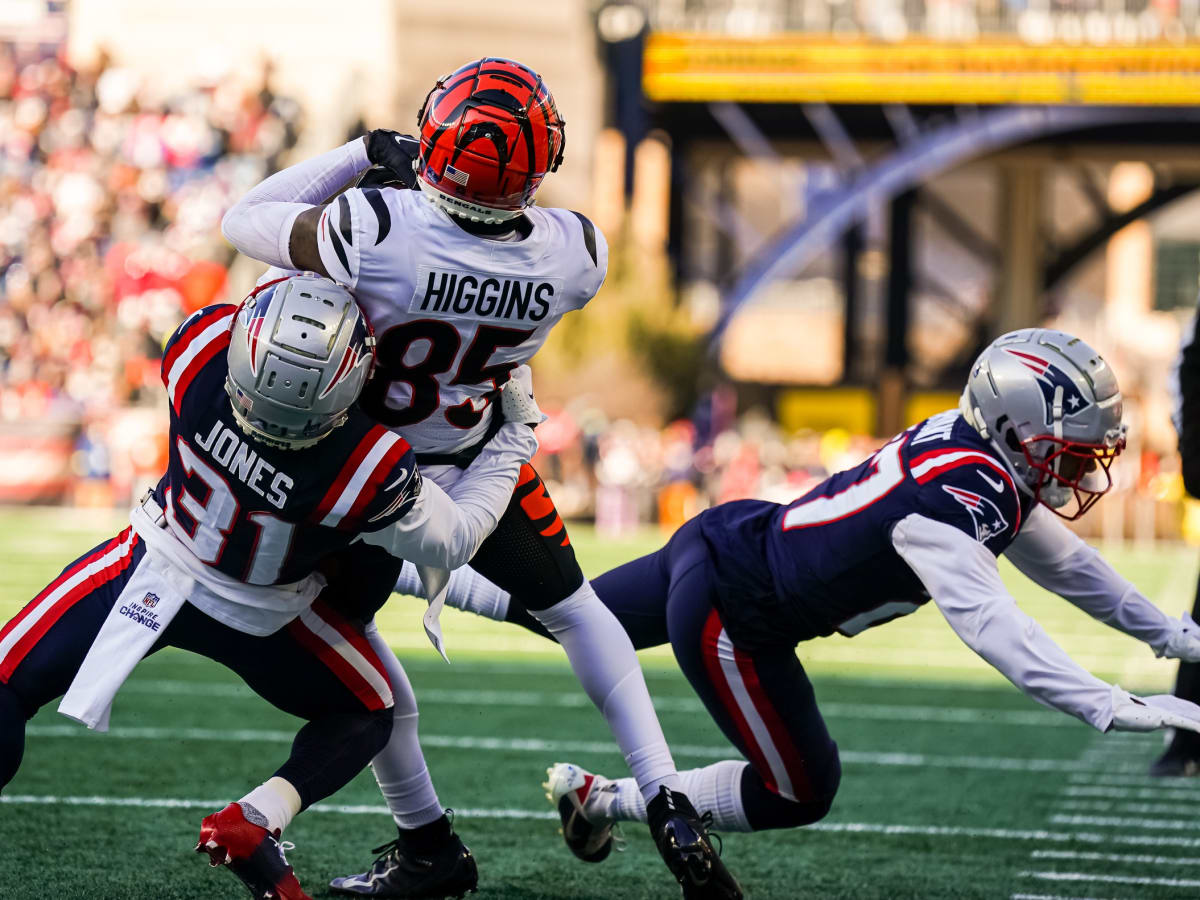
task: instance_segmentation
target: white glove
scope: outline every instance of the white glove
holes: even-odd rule
[[[1137,697],[1114,685],[1112,691],[1113,721],[1110,729],[1117,731],[1145,732],[1171,727],[1200,733],[1200,706],[1171,695],[1156,695],[1145,697]]]
[[[511,423],[526,424],[533,428],[549,418],[542,413],[533,396],[531,371],[528,365],[522,365],[513,370],[508,381],[501,388],[501,411],[505,421]]]
[[[1175,627],[1170,637],[1164,646],[1155,648],[1156,656],[1177,659],[1187,662],[1200,662],[1200,627],[1186,611],[1179,620],[1170,620]]]

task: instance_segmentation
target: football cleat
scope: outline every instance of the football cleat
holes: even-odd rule
[[[611,795],[617,788],[615,783],[569,763],[557,763],[547,769],[546,796],[559,812],[564,840],[574,855],[587,862],[598,863],[607,858],[614,846],[614,821],[607,817],[607,810],[611,803]]]
[[[248,811],[237,803],[232,803],[218,812],[203,818],[196,852],[208,854],[211,867],[225,865],[243,882],[256,900],[313,900],[303,890],[284,855],[284,848],[291,848],[291,844],[281,844],[277,836],[265,827],[265,817],[260,825],[253,819],[262,818],[251,806]]]
[[[1192,777],[1200,775],[1200,748],[1193,746],[1193,742],[1185,739],[1181,740],[1178,734],[1167,750],[1149,767],[1149,775],[1153,777]]]
[[[743,893],[737,881],[728,871],[710,842],[707,829],[711,821],[711,813],[699,816],[685,795],[662,786],[659,792],[647,805],[648,824],[660,854],[681,887],[684,900],[741,900]]]
[[[451,832],[449,840],[429,855],[414,853],[400,838],[372,850],[379,855],[368,871],[356,875],[334,878],[329,887],[336,893],[358,896],[415,900],[441,900],[448,897],[460,898],[476,891],[478,882],[477,865],[470,851],[456,834]]]

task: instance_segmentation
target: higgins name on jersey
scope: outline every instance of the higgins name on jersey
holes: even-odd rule
[[[1014,539],[1033,504],[1032,498],[1020,491],[1006,465],[990,445],[955,411],[947,411],[924,421],[894,438],[860,466],[835,474],[789,506],[750,500],[726,504],[700,514],[700,527],[716,561],[722,618],[729,632],[746,645],[789,644],[838,632],[848,636],[912,611],[930,599],[923,584],[892,546],[892,528],[912,513],[953,526],[998,556]]]
[[[532,206],[525,210],[523,223],[506,239],[490,239],[468,233],[417,190],[368,187],[348,190],[324,208],[317,231],[318,249],[330,276],[350,288],[376,331],[378,370],[359,401],[366,412],[387,426],[401,429],[418,452],[452,452],[480,442],[487,435],[491,401],[512,370],[531,359],[563,314],[580,309],[598,292],[607,271],[607,245],[602,235],[585,216],[567,210]]]

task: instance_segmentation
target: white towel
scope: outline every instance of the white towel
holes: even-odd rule
[[[450,570],[431,566],[417,565],[416,567],[429,600],[427,609],[422,618],[423,625],[428,638],[445,661],[450,663],[445,650],[439,619],[440,614],[444,607],[448,593]]]
[[[58,709],[60,713],[98,731],[107,731],[113,699],[130,672],[147,653],[181,608],[192,588],[193,579],[151,551],[147,550],[104,622]]]

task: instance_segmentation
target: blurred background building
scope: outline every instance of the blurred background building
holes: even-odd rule
[[[543,428],[543,468],[561,509],[615,531],[655,520],[669,527],[708,504],[750,495],[789,500],[834,469],[856,462],[896,428],[954,404],[967,366],[980,347],[1007,328],[1049,323],[1084,336],[1110,358],[1126,391],[1133,442],[1119,468],[1120,492],[1092,525],[1108,537],[1148,540],[1188,533],[1169,419],[1168,371],[1200,285],[1200,164],[1193,138],[1200,115],[1200,1],[717,0],[456,2],[451,10],[409,0],[353,0],[335,7],[304,0],[178,5],[136,0],[6,0],[0,21],[0,500],[124,505],[163,465],[166,417],[155,366],[163,337],[191,310],[218,299],[238,299],[260,269],[223,244],[217,222],[233,198],[294,155],[321,151],[368,127],[412,128],[419,103],[436,77],[479,55],[515,56],[544,74],[568,123],[567,162],[538,197],[585,212],[606,232],[613,250],[607,286],[585,312],[564,321],[536,363],[539,396],[554,416]]]

